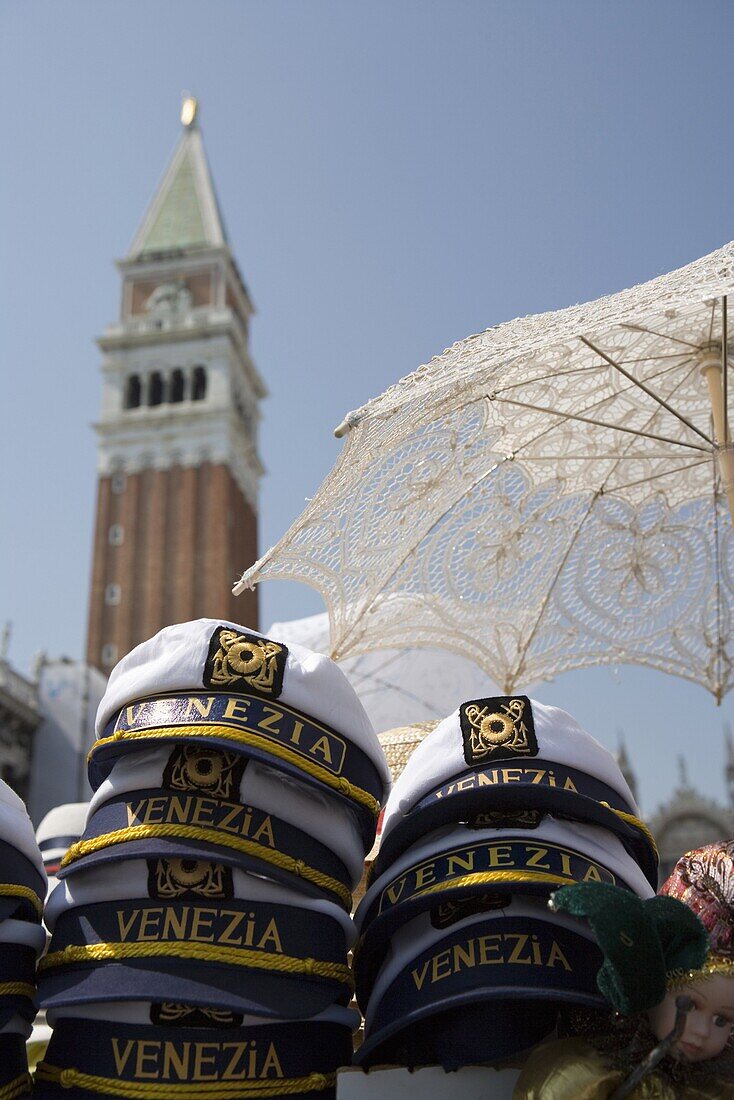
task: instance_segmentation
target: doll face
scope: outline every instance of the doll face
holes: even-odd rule
[[[696,1062],[713,1058],[723,1051],[734,1029],[734,978],[718,974],[706,980],[667,993],[663,1001],[648,1012],[648,1018],[652,1031],[659,1041],[673,1030],[676,1012],[675,1003],[677,997],[684,994],[692,999],[694,1007],[687,1015],[684,1032],[673,1048],[673,1056],[683,1061]]]

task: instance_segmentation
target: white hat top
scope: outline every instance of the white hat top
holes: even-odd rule
[[[10,918],[0,922],[0,944],[14,944],[31,947],[35,950],[37,957],[42,953],[46,943],[46,932],[40,924]]]
[[[567,929],[594,943],[594,937],[587,925],[576,918],[549,910],[545,901],[529,899],[513,899],[506,907],[484,912],[473,913],[447,927],[437,928],[432,924],[430,911],[420,914],[397,929],[391,939],[389,948],[370,993],[365,1019],[365,1027],[369,1029],[385,992],[400,973],[425,951],[448,936],[478,923],[508,917],[515,917],[540,920],[550,925]]]
[[[53,932],[56,922],[64,912],[72,908],[100,903],[126,901],[148,898],[149,869],[147,861],[138,859],[119,864],[104,864],[85,870],[81,870],[61,881],[48,899],[44,912],[44,921],[49,931]],[[339,922],[344,931],[348,947],[353,944],[356,934],[353,922],[340,906],[327,900],[309,897],[296,890],[235,868],[233,872],[234,899],[286,905],[323,914]],[[190,905],[205,904],[212,905],[214,900],[192,896],[185,899]],[[166,907],[167,901],[161,898],[161,905]],[[221,904],[226,905],[226,899],[221,899]]]
[[[46,877],[40,852],[32,823],[28,815],[25,805],[18,795],[4,782],[0,780],[0,840],[19,851],[34,867],[45,883]],[[0,870],[0,881],[4,875]]]
[[[351,809],[341,801],[282,772],[250,759],[245,768],[238,791],[230,800],[254,806],[296,827],[331,850],[344,864],[352,880],[352,889],[358,884],[364,868],[364,850],[361,832]],[[89,805],[87,820],[106,802],[124,793],[162,787],[164,771],[172,754],[169,746],[131,752],[116,761],[108,777],[99,787]],[[204,794],[204,791],[188,789],[187,794]],[[206,753],[222,753],[216,749],[202,749]]]
[[[40,823],[36,831],[36,838],[39,845],[49,840],[68,837],[79,837],[83,831],[88,803],[84,801],[59,805],[49,810]]]
[[[559,708],[530,700],[538,751],[534,754],[491,760],[491,765],[524,764],[532,765],[534,758],[574,768],[597,779],[615,791],[628,803],[633,814],[639,816],[635,800],[613,755],[580,726],[572,716]],[[383,839],[426,794],[456,777],[476,769],[477,765],[467,763],[461,724],[461,707],[452,713],[416,747],[391,792],[386,805],[382,830]]]
[[[102,737],[109,719],[126,704],[154,695],[170,692],[197,691],[205,687],[205,669],[214,632],[223,628],[264,638],[259,632],[226,620],[204,618],[166,627],[150,639],[138,645],[115,666],[98,709],[96,721],[97,736]],[[285,704],[310,717],[329,726],[346,737],[371,760],[388,789],[391,777],[383,751],[365,710],[346,676],[330,658],[297,644],[289,644],[283,675],[282,691],[278,696]]]
[[[614,834],[599,826],[558,819],[546,815],[534,829],[476,829],[458,825],[445,826],[425,837],[401,854],[379,878],[371,884],[355,915],[358,931],[375,900],[390,883],[401,878],[411,868],[426,864],[453,849],[499,844],[511,838],[532,846],[537,859],[540,851],[537,846],[545,842],[579,854],[609,871],[642,898],[651,898],[655,892],[637,863]]]

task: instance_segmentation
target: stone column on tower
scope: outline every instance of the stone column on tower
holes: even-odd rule
[[[259,624],[256,592],[234,599],[230,590],[243,565],[257,559],[258,488],[263,469],[257,451],[259,403],[267,391],[249,353],[248,331],[254,308],[228,243],[198,125],[196,101],[186,99],[182,113],[183,133],[126,258],[118,263],[122,281],[120,317],[97,342],[102,352],[103,399],[98,424],[98,485],[86,661],[106,673],[132,647],[168,624],[200,616],[233,619],[255,628]]]

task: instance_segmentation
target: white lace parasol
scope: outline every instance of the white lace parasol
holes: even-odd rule
[[[281,540],[244,574],[235,592],[269,577],[302,580],[320,591],[329,611],[332,651],[337,658],[380,648],[427,646],[460,652],[481,666],[506,693],[573,668],[602,663],[639,663],[694,680],[722,698],[732,683],[731,618],[734,570],[730,510],[734,505],[734,456],[724,415],[728,395],[721,343],[726,344],[726,296],[734,290],[734,243],[677,271],[590,304],[509,322],[456,344],[345,419],[336,432],[347,436],[341,455],[313,499]]]

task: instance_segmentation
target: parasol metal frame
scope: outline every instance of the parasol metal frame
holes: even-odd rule
[[[734,449],[731,444],[728,417],[728,321],[727,296],[723,296],[721,300],[722,324],[721,347],[714,343],[700,350],[698,358],[701,372],[707,382],[714,429],[714,448],[731,518],[734,526]]]

